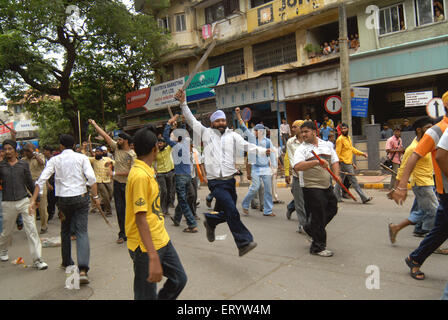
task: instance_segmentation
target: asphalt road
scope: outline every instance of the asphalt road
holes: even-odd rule
[[[368,194],[374,196],[372,203],[364,205],[347,200],[339,206],[339,212],[327,228],[328,246],[335,254],[331,259],[309,255],[309,244],[303,235],[296,233],[297,219],[294,213],[291,221],[285,218],[285,204],[274,205],[276,217],[263,217],[259,211],[252,210],[249,216],[243,216],[242,220],[253,234],[258,247],[243,257],[238,257],[238,251],[226,223],[217,227],[216,235],[226,239],[208,243],[201,219],[198,234],[183,234],[182,229],[186,226],[184,219],[179,227],[173,226],[170,220],[166,220],[166,227],[188,276],[188,283],[178,299],[204,300],[247,299],[251,300],[342,299],[440,299],[448,277],[447,256],[433,254],[422,267],[427,277],[423,282],[411,278],[404,259],[422,240],[413,236],[411,226],[401,232],[394,247],[389,243],[387,226],[390,221],[398,222],[406,218],[413,200],[412,191],[403,208],[386,199],[386,192],[379,190],[367,190]],[[66,276],[64,270],[60,269],[60,247],[43,249],[43,257],[50,266],[47,270],[39,271],[10,263],[17,257],[23,257],[27,264],[32,264],[24,231],[15,231],[12,246],[9,252],[10,262],[0,262],[0,299],[74,299],[111,300],[133,299],[133,268],[126,246],[115,244],[118,229],[115,214],[110,219],[113,229],[107,226],[99,214],[92,214],[89,219],[89,231],[91,251],[90,269],[89,276],[92,282],[78,290],[64,289]],[[41,237],[59,236],[59,220],[53,219],[49,225],[49,232]],[[199,191],[201,203],[198,213],[207,211],[204,200],[208,190],[203,186]],[[287,202],[292,198],[288,188],[278,189],[281,200]],[[239,208],[248,188],[240,186],[238,204]],[[75,241],[71,252],[76,259]],[[372,275],[369,266],[378,272]],[[376,281],[368,280],[375,275]]]

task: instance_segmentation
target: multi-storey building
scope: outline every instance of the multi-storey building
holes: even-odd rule
[[[198,116],[220,108],[231,114],[235,106],[251,108],[253,122],[263,121],[268,127],[278,128],[281,118],[286,117],[289,122],[302,118],[308,113],[319,121],[325,112],[324,103],[330,95],[339,95],[341,86],[338,45],[338,0],[182,0],[163,1],[169,6],[155,9],[151,7],[152,1],[136,1],[136,9],[155,14],[161,26],[171,33],[171,42],[177,48],[163,57],[164,72],[157,76],[157,82],[161,83],[184,76],[191,72],[210,42],[201,37],[208,25],[217,25],[220,29],[220,37],[215,48],[200,71],[224,66],[225,84],[213,88],[216,95],[202,102],[191,104]],[[377,123],[387,122],[391,125],[400,123],[405,116],[412,119],[426,114],[426,105],[405,104],[405,93],[429,91],[432,97],[440,97],[448,88],[448,23],[446,19],[448,0],[382,0],[378,1],[354,0],[347,3],[347,27],[349,39],[350,71],[350,86],[370,88],[368,111],[363,117],[352,117],[354,137],[365,135],[365,125],[373,120]],[[330,115],[336,121],[340,119],[340,114]],[[146,119],[158,118],[146,113]]]

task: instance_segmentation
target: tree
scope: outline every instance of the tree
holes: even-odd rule
[[[149,84],[162,52],[162,48],[166,48],[168,36],[158,26],[153,16],[131,13],[119,0],[98,0],[94,1],[72,0],[0,0],[0,90],[4,91],[9,99],[17,99],[23,97],[24,92],[30,87],[42,94],[60,97],[61,116],[69,120],[72,133],[77,137],[78,129],[77,113],[79,109],[83,118],[93,117],[99,119],[102,113],[100,96],[103,92],[105,112],[109,120],[118,111],[124,111],[125,93]]]

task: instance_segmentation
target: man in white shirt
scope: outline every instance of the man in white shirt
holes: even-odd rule
[[[335,151],[329,143],[318,138],[316,128],[312,122],[308,121],[302,124],[301,129],[302,136],[304,141],[297,149],[294,156],[294,170],[299,171],[303,171],[305,208],[310,217],[308,221],[303,227],[304,231],[312,238],[312,243],[310,249],[310,253],[324,257],[331,257],[334,253],[326,248],[326,241],[327,239],[325,227],[337,213],[337,199],[333,192],[333,188],[330,181],[331,176],[326,169],[331,166],[336,177],[339,177],[339,160]],[[312,150],[322,159],[323,164],[313,155]]]
[[[71,255],[71,225],[76,236],[77,257],[80,274],[80,284],[86,284],[90,282],[87,276],[89,269],[90,250],[87,226],[89,207],[89,196],[87,192],[87,186],[91,187],[91,193],[98,209],[100,205],[95,175],[93,169],[87,156],[73,151],[73,147],[75,143],[74,139],[71,135],[63,134],[59,138],[61,154],[53,157],[48,161],[46,166],[36,183],[35,189],[31,199],[30,210],[31,211],[36,209],[36,200],[38,195],[51,175],[55,173],[55,193],[58,198],[58,207],[62,214],[61,223],[61,237],[62,267],[67,267],[74,264]]]
[[[216,214],[205,214],[204,226],[206,227],[207,235],[207,239],[211,242],[215,241],[215,236],[214,232],[217,225],[224,222],[227,222],[239,250],[239,256],[243,256],[257,246],[253,239],[252,235],[242,222],[236,206],[237,197],[234,176],[237,171],[235,167],[235,161],[237,152],[244,148],[251,152],[259,151],[259,155],[266,153],[269,154],[271,150],[256,146],[246,141],[238,134],[227,128],[227,123],[225,115],[223,111],[219,110],[213,113],[210,118],[212,128],[208,128],[202,125],[193,115],[187,105],[184,90],[179,90],[174,97],[181,103],[181,109],[187,123],[193,130],[194,134],[202,138],[204,145],[203,155],[209,188],[213,196],[222,210]]]
[[[283,146],[285,146],[291,134],[290,126],[289,125],[286,121],[286,119],[282,119],[282,123],[280,126],[280,130],[282,141]]]

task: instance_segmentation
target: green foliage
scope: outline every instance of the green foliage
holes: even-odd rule
[[[74,0],[0,0],[0,90],[6,93],[7,99],[18,100],[23,98],[25,92],[31,88],[42,94],[60,97],[59,115],[69,120],[72,132],[78,132],[77,123],[77,111],[79,110],[84,123],[89,118],[94,118],[98,123],[103,124],[103,105],[105,123],[117,120],[117,115],[125,112],[125,93],[150,84],[164,48],[166,48],[168,36],[158,26],[153,16],[145,14],[136,14],[128,11],[125,5],[118,0],[98,0],[94,1]],[[70,6],[76,6],[76,10],[69,11]],[[70,18],[74,18],[75,23],[70,22]],[[79,11],[79,18],[75,17]]]
[[[305,51],[309,53],[313,52],[314,51],[314,47],[313,44],[309,43],[304,47],[304,49]]]
[[[46,99],[41,102],[34,104],[25,104],[25,108],[32,116],[33,121],[39,126],[39,137],[41,146],[47,145],[58,146],[58,136],[63,133],[74,135],[68,119],[63,116],[63,114],[60,101],[54,100]]]

